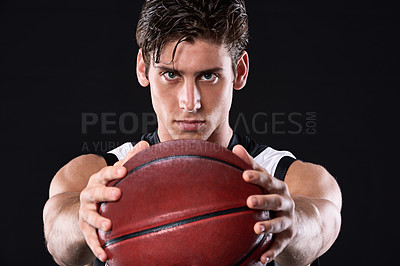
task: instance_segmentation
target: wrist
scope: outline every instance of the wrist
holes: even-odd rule
[[[319,215],[319,211],[315,204],[313,203],[311,198],[296,194],[291,195],[294,205],[294,212],[292,222],[293,235],[290,241],[283,251],[276,259],[277,263],[280,265],[308,265],[318,257],[318,251],[320,250],[321,246],[320,240],[321,230]]]

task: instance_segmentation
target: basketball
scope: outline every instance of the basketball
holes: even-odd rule
[[[255,222],[269,219],[269,212],[249,209],[245,202],[250,195],[264,194],[263,190],[258,186],[245,182],[242,177],[243,170],[252,169],[248,164],[229,150],[215,143],[197,140],[173,140],[153,145],[139,153],[125,163],[128,173],[125,178],[112,181],[109,185],[121,188],[122,195],[119,201],[102,203],[99,209],[100,214],[112,221],[112,228],[109,232],[98,231],[100,242],[108,257],[107,265],[250,265],[258,263],[261,255],[270,245],[271,235],[256,235],[253,229]]]

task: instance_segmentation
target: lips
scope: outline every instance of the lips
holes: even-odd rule
[[[203,120],[177,120],[175,121],[180,129],[184,131],[193,131],[198,130],[201,126],[205,124],[205,121]]]

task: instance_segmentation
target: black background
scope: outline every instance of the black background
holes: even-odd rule
[[[396,190],[397,133],[398,129],[397,109],[399,29],[398,10],[392,2],[368,1],[263,1],[247,0],[247,6],[250,20],[250,74],[247,86],[241,91],[235,93],[230,122],[239,133],[248,133],[257,140],[278,149],[288,149],[301,159],[324,165],[337,179],[343,193],[342,230],[335,244],[321,259],[321,265],[393,265],[399,235],[395,205],[398,201]],[[25,1],[2,2],[0,24],[1,151],[2,191],[0,258],[2,265],[55,265],[45,248],[42,225],[42,209],[47,199],[50,181],[59,168],[74,157],[87,152],[101,152],[128,141],[137,139],[144,131],[154,129],[142,114],[152,114],[148,88],[141,88],[136,80],[135,65],[137,46],[134,40],[134,33],[142,1]],[[84,132],[82,117],[89,114],[97,116],[99,121]],[[130,120],[135,114],[138,118],[138,126]],[[139,127],[128,135],[125,130]],[[127,117],[121,126],[120,117]]]

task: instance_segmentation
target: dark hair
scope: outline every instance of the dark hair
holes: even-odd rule
[[[175,48],[180,42],[185,41],[193,42],[197,38],[201,38],[218,44],[225,45],[231,55],[234,73],[236,73],[236,64],[242,53],[246,48],[248,41],[248,17],[246,12],[244,0],[146,0],[143,6],[137,28],[136,35],[137,42],[142,51],[147,73],[150,62],[153,59],[155,63],[159,63],[161,53],[166,43],[173,41],[177,41]]]

